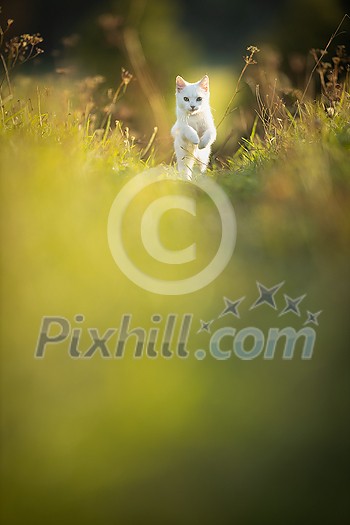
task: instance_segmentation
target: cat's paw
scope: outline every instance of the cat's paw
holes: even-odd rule
[[[198,145],[200,141],[198,134],[192,129],[188,129],[184,131],[183,138],[184,140],[189,142],[194,145]]]
[[[198,135],[193,129],[190,134],[189,139],[192,144],[197,146],[199,144],[200,140]]]
[[[198,147],[199,149],[203,149],[208,146],[209,142],[209,139],[207,138],[201,138],[201,140],[199,142]]]

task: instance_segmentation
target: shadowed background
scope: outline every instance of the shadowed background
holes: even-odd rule
[[[129,95],[112,115],[128,126],[141,144],[146,143],[154,126],[158,126],[158,145],[164,153],[164,159],[168,160],[171,147],[169,129],[174,119],[174,79],[178,73],[193,82],[210,72],[212,105],[215,119],[219,120],[231,95],[249,45],[256,45],[261,48],[259,60],[265,75],[272,83],[276,77],[287,89],[293,86],[301,89],[314,64],[314,60],[309,52],[310,48],[324,48],[345,12],[346,2],[342,0],[296,0],[238,2],[225,0],[211,1],[136,0],[104,1],[100,2],[62,1],[49,7],[39,0],[28,2],[14,0],[9,7],[3,9],[4,15],[16,19],[11,33],[40,32],[44,39],[44,54],[22,68],[22,72],[56,74],[48,82],[62,83],[62,90],[78,78],[100,76],[98,91],[117,88],[122,65],[136,76],[129,86]],[[264,83],[265,79],[255,77],[257,73],[251,69],[240,90],[236,105],[242,107],[255,107],[255,82]],[[237,110],[230,117],[237,133],[226,153],[232,153],[239,138],[248,134],[255,115],[245,121]],[[230,122],[224,122],[218,137],[218,145],[230,131]],[[340,34],[331,48],[346,41]],[[315,95],[314,81],[310,88],[310,94]]]

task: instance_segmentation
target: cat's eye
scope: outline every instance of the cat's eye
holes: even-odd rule
[[[196,101],[198,102],[202,101],[202,97],[197,97]]]
[[[188,97],[184,97],[184,100],[187,102],[189,102],[189,98]]]

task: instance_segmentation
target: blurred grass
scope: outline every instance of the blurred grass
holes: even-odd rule
[[[350,110],[347,92],[331,117],[319,103],[307,102],[297,117],[285,117],[281,126],[260,127],[255,135],[248,135],[237,154],[215,161],[210,175],[225,189],[235,208],[238,227],[237,247],[229,267],[207,288],[184,297],[164,297],[145,292],[128,281],[117,268],[109,252],[106,229],[109,209],[121,186],[134,175],[158,163],[155,145],[144,159],[141,148],[121,124],[108,131],[89,125],[81,107],[69,102],[74,86],[35,85],[25,79],[2,116],[0,133],[2,188],[2,365],[3,523],[185,523],[301,523],[314,517],[322,523],[342,523],[348,500],[348,474],[345,465],[349,437],[348,410],[348,312]],[[181,359],[132,360],[130,344],[124,360],[71,360],[64,344],[48,351],[45,360],[34,360],[34,351],[43,315],[65,315],[75,327],[74,316],[80,312],[86,317],[82,327],[97,327],[102,334],[108,327],[118,327],[122,313],[133,313],[133,326],[150,327],[152,313],[194,313],[193,330],[189,345],[191,350],[208,345],[206,333],[195,334],[201,320],[215,319],[223,308],[223,296],[233,299],[246,295],[250,305],[257,298],[256,279],[268,286],[286,280],[284,292],[293,297],[308,293],[303,310],[322,311],[314,356],[310,362],[255,359],[251,362]],[[247,305],[241,307],[242,320],[226,317],[214,326],[257,326],[266,331],[271,326],[301,326],[291,315],[280,319],[266,307],[249,312]],[[214,73],[212,104],[223,114],[221,85]],[[130,239],[136,225],[129,224],[125,233]],[[80,343],[86,348],[89,342],[85,332]],[[210,234],[217,239],[215,224]]]

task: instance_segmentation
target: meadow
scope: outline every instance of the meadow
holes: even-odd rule
[[[237,223],[237,243],[231,262],[216,280],[197,292],[178,296],[162,296],[143,290],[128,280],[112,259],[107,240],[108,213],[119,190],[138,173],[172,162],[172,148],[167,126],[173,119],[174,93],[167,93],[166,111],[160,123],[142,117],[142,126],[129,126],[114,116],[133,107],[131,74],[124,70],[115,86],[109,89],[98,76],[75,80],[56,74],[37,77],[8,71],[3,80],[0,125],[2,213],[1,305],[2,345],[2,514],[5,525],[21,523],[167,523],[302,523],[314,517],[321,523],[341,523],[348,504],[348,473],[345,462],[349,439],[348,406],[348,335],[350,200],[350,117],[349,58],[344,47],[335,47],[332,57],[315,52],[315,67],[301,89],[283,85],[281,71],[266,73],[256,49],[248,49],[241,79],[238,71],[221,93],[219,71],[212,73],[212,101],[219,134],[208,176],[223,189],[234,207]],[[43,316],[62,316],[80,330],[80,347],[89,347],[88,328],[95,327],[101,335],[110,327],[119,327],[122,314],[131,313],[134,327],[152,328],[152,316],[175,314],[193,314],[189,359],[133,359],[131,340],[124,359],[104,359],[97,351],[91,359],[70,359],[67,342],[49,348],[43,360],[33,358]],[[208,333],[198,332],[201,320],[214,320],[214,326],[294,327],[299,330],[305,320],[306,310],[320,313],[314,355],[310,361],[301,361],[299,348],[292,360],[237,360],[194,359],[193,349],[208,346]],[[257,297],[256,280],[268,287],[285,282],[277,297],[279,312],[284,306],[283,292],[292,298],[307,294],[302,305],[302,319],[290,313],[281,317],[267,307],[248,310]],[[211,255],[220,232],[218,221],[209,222],[210,204],[202,193],[196,192],[198,208],[209,236],[197,232],[202,264]],[[163,226],[162,236],[173,250],[192,235],[191,225],[182,217],[183,237],[175,236],[170,218]],[[136,234],[140,219],[130,215],[122,231],[131,253],[137,254],[141,246]],[[223,296],[234,300],[244,296],[248,299],[240,308],[241,317],[229,316],[218,318],[224,307]],[[137,198],[139,215],[153,196],[150,190]],[[155,98],[149,105],[151,112],[160,105]],[[84,322],[77,322],[76,314],[83,314]]]

